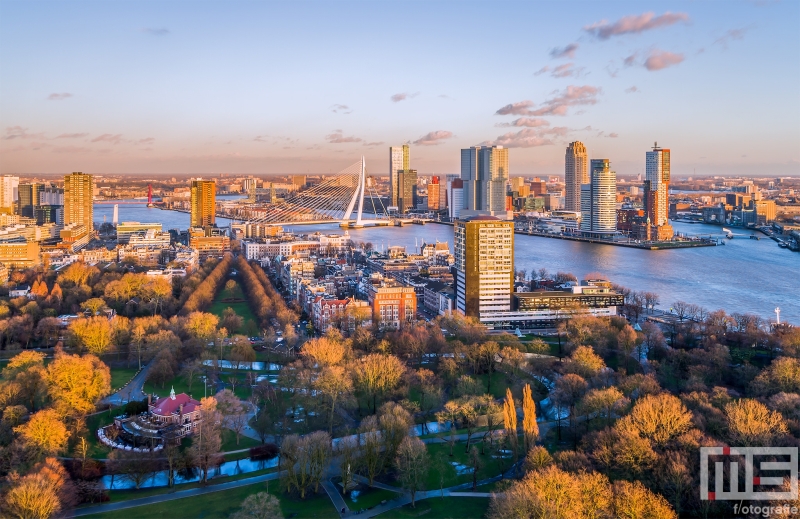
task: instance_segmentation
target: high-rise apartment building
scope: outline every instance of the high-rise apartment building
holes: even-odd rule
[[[93,230],[93,202],[94,180],[92,175],[86,174],[79,172],[74,172],[64,177],[64,226],[67,227],[73,225],[84,225],[86,234],[90,234]]]
[[[499,216],[505,219],[509,218],[506,200],[506,186],[509,178],[508,159],[508,149],[500,146],[473,147],[461,150],[461,179],[464,185],[464,215],[472,215],[483,214]]]
[[[500,220],[497,216],[479,215],[456,221],[454,231],[455,262],[456,274],[456,308],[461,314],[480,318],[481,314],[493,312],[507,312],[512,310],[512,294],[514,287],[514,229],[513,222]]]
[[[25,217],[34,218],[35,208],[40,205],[40,194],[45,188],[45,184],[33,183],[27,183],[25,184],[20,184],[18,190],[18,197],[19,214]]]
[[[201,179],[197,179],[191,181],[191,209],[190,226],[201,228],[210,227],[215,225],[216,197],[216,185],[214,181],[205,181]]]
[[[415,209],[417,201],[417,170],[411,169],[406,170],[399,170],[397,173],[397,191],[398,195],[396,205],[400,213],[404,213],[411,209]]]
[[[456,178],[447,181],[447,198],[448,216],[454,219],[460,217],[460,213],[464,206],[463,185],[463,180]]]
[[[656,227],[668,224],[668,220],[670,169],[670,150],[661,148],[655,143],[652,151],[646,153],[646,180],[649,181],[649,189],[652,193],[646,193],[645,199],[649,199],[653,201],[647,208],[647,215],[650,219],[651,224]]]
[[[591,169],[590,182],[581,186],[581,231],[594,234],[615,233],[616,229],[617,218],[616,211],[616,173],[610,170],[610,161],[606,159],[591,159]]]
[[[583,143],[578,140],[569,144],[566,150],[565,159],[565,200],[564,209],[567,211],[581,211],[581,186],[589,183],[588,166],[588,157],[586,149]]]
[[[8,214],[14,213],[15,204],[18,199],[19,177],[11,175],[0,176],[0,212]]]
[[[390,147],[390,167],[389,171],[390,191],[390,205],[399,207],[398,199],[401,198],[401,189],[398,175],[400,171],[410,170],[410,154],[409,145],[405,144],[402,146],[396,146]]]
[[[428,186],[427,193],[428,191],[428,210],[440,210],[440,193],[441,189],[440,178],[439,176],[433,176]]]

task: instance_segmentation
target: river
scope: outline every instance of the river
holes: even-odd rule
[[[551,273],[559,271],[570,272],[580,277],[596,271],[604,274],[614,282],[634,290],[657,292],[660,296],[660,309],[668,309],[673,302],[681,300],[700,305],[709,310],[722,309],[729,313],[753,313],[774,321],[776,307],[781,307],[781,320],[800,325],[800,254],[779,248],[775,242],[762,235],[760,240],[747,239],[752,231],[733,229],[739,236],[725,242],[725,246],[653,251],[522,235],[515,235],[515,268],[530,271],[544,268]],[[453,248],[453,229],[449,225],[429,224],[424,226],[379,227],[348,230],[355,242],[372,242],[376,249],[385,249],[390,245],[403,245],[410,252],[424,241],[447,241]],[[189,214],[146,207],[145,203],[119,205],[119,221],[161,222],[165,229],[188,227]],[[719,226],[672,222],[677,233],[723,236]],[[329,233],[343,232],[336,224],[310,226],[286,226],[287,230],[303,233],[318,231]],[[95,221],[102,222],[103,214],[110,223],[114,204],[95,204]],[[218,217],[218,225],[225,226],[231,221]]]

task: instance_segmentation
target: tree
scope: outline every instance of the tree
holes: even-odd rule
[[[331,340],[325,337],[310,340],[304,344],[301,353],[309,366],[317,366],[321,369],[330,366],[340,365],[344,360],[346,351],[343,343],[338,341]]]
[[[602,413],[606,419],[606,426],[610,426],[613,418],[614,411],[620,409],[626,400],[623,394],[616,387],[612,386],[607,388],[598,388],[590,390],[584,398],[582,404],[587,414]]]
[[[228,307],[223,310],[223,314],[221,322],[221,325],[232,332],[240,330],[244,322],[243,318],[238,315],[233,308]]]
[[[242,503],[240,510],[231,515],[229,519],[283,519],[279,500],[275,497],[265,492],[261,492],[248,496]]]
[[[239,444],[241,434],[247,424],[247,408],[243,402],[229,389],[225,389],[216,394],[217,409],[222,415],[224,425],[235,432],[237,445]]]
[[[671,439],[691,428],[691,414],[680,400],[676,397],[667,393],[662,393],[654,396],[647,395],[637,401],[630,414],[617,421],[617,428],[621,431],[628,431],[651,440],[658,445],[664,445]]]
[[[472,474],[472,491],[475,492],[477,487],[478,473],[484,465],[483,461],[477,447],[473,446],[469,453],[469,464]]]
[[[217,409],[217,400],[213,397],[208,397],[201,400],[200,413],[200,419],[193,436],[193,440],[190,452],[198,467],[201,469],[202,475],[201,482],[206,483],[209,469],[216,464],[221,445],[221,433],[220,429],[221,417],[220,413]]]
[[[113,332],[111,324],[107,318],[103,316],[93,316],[95,317],[75,319],[69,326],[69,331],[74,338],[77,345],[83,351],[87,351],[94,355],[101,355],[106,352],[111,345]]]
[[[49,392],[50,397],[55,400],[55,404],[61,415],[69,415],[75,413],[82,415],[93,411],[98,400],[110,393],[110,370],[100,359],[93,355],[78,356],[61,353],[56,353],[55,358],[47,367]]]
[[[677,514],[672,510],[668,502],[661,496],[650,491],[639,481],[632,482],[624,481],[615,481],[613,488],[613,501],[614,517],[622,519],[670,519],[677,518]]]
[[[575,409],[578,402],[586,392],[588,385],[582,377],[574,374],[568,374],[563,376],[556,381],[556,387],[553,393],[553,400],[556,405],[565,407],[569,409],[570,427],[574,432],[575,424]],[[557,411],[560,420],[561,413]]]
[[[725,405],[724,409],[728,427],[728,433],[731,440],[731,444],[743,446],[769,446],[777,435],[788,433],[787,425],[781,414],[775,411],[771,411],[764,405],[756,400],[748,399],[741,399]]]
[[[95,316],[99,314],[102,309],[106,306],[105,300],[101,298],[92,298],[85,301],[81,304],[81,308],[85,311],[89,312],[91,316]]]
[[[61,272],[58,279],[74,286],[86,285],[90,279],[99,273],[99,271],[96,267],[90,266],[83,262],[80,261],[72,263],[63,270]]]
[[[403,363],[396,357],[392,355],[370,354],[356,362],[351,372],[354,373],[354,382],[357,388],[366,394],[371,399],[373,413],[377,408],[377,401],[379,397],[394,389],[399,383],[405,370]]]
[[[384,465],[387,465],[394,460],[397,450],[403,439],[408,436],[409,428],[414,424],[413,419],[409,412],[400,405],[393,402],[387,402],[379,408],[378,419],[378,429],[385,453],[384,455],[385,459]]]
[[[187,331],[193,336],[201,340],[206,341],[215,336],[217,332],[217,328],[219,324],[219,320],[215,315],[208,313],[195,311],[189,314],[186,326]]]
[[[596,376],[600,371],[606,367],[602,358],[594,352],[593,348],[586,346],[578,346],[572,353],[569,360],[564,363],[564,372],[576,374],[584,378],[590,378]]]
[[[347,436],[341,438],[336,446],[336,453],[340,461],[339,466],[341,472],[343,493],[346,495],[350,491],[350,487],[354,485],[355,473],[359,468],[358,464],[360,460],[361,456],[360,450],[361,446],[357,436]]]
[[[333,365],[333,366],[324,367],[314,382],[314,387],[322,397],[324,407],[328,409],[328,413],[329,433],[332,434],[333,425],[337,406],[341,401],[347,403],[352,399],[353,385],[350,376],[344,368],[340,366]]]
[[[110,469],[113,473],[118,474],[120,478],[129,482],[138,490],[158,469],[158,463],[153,453],[149,452],[140,453],[136,452],[115,449],[109,456]]]
[[[533,400],[530,385],[526,383],[523,389],[523,398],[522,402],[523,414],[523,431],[525,443],[525,450],[526,452],[533,448],[538,438],[539,430],[536,420],[536,411],[535,404]]]
[[[40,455],[55,455],[61,452],[65,449],[69,435],[68,430],[55,410],[51,409],[44,409],[33,414],[28,422],[13,429],[20,435],[25,443]]]
[[[246,338],[242,336],[235,336],[231,348],[231,360],[235,363],[236,369],[239,369],[242,364],[251,365],[256,359],[256,353]]]
[[[378,429],[378,421],[376,416],[372,415],[365,418],[359,426],[358,431],[359,440],[362,445],[358,465],[359,469],[364,471],[371,487],[376,476],[380,474],[384,466],[383,459],[383,444]]]
[[[800,393],[800,360],[788,357],[780,357],[776,359],[755,378],[751,385],[753,392],[758,395],[765,395],[779,392],[796,393]]]
[[[626,324],[624,328],[617,333],[617,343],[624,353],[625,363],[627,373],[630,373],[630,357],[637,343],[638,339],[637,333],[631,326]]]
[[[426,445],[422,441],[415,437],[410,437],[406,436],[398,447],[395,463],[398,473],[398,479],[401,483],[401,486],[410,493],[412,508],[415,507],[415,495],[418,490],[423,490],[429,467],[429,458]]]
[[[2,373],[4,379],[13,382],[17,392],[17,401],[24,402],[30,411],[34,411],[44,406],[47,394],[47,375],[44,365],[44,353],[32,351],[23,351],[12,358],[6,366]]]
[[[48,458],[30,473],[22,477],[11,475],[11,488],[5,496],[5,508],[11,515],[20,519],[47,519],[56,515],[66,506],[71,505],[70,496],[73,492],[66,472],[56,459]]]
[[[504,400],[503,413],[504,426],[505,436],[508,442],[515,463],[516,463],[518,454],[517,449],[518,440],[517,433],[517,413],[512,394],[510,388],[507,388],[506,395]]]
[[[314,492],[316,493],[328,467],[331,455],[331,439],[329,434],[323,431],[316,431],[301,438],[296,435],[287,436],[284,440],[281,450],[282,461],[287,461],[282,465],[285,472],[283,479],[286,488],[297,490],[300,494],[301,499],[305,499],[306,492],[313,486]]]

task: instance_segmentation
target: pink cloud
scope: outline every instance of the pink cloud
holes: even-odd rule
[[[69,98],[73,96],[71,93],[53,93],[48,96],[48,100],[63,100]]]
[[[502,115],[542,116],[555,115],[566,115],[568,107],[579,105],[592,105],[597,103],[597,96],[600,92],[600,88],[587,85],[581,86],[570,85],[555,97],[544,102],[544,106],[535,110],[531,110],[535,106],[532,101],[527,100],[507,105],[497,110],[496,115]]]
[[[363,139],[352,136],[345,137],[341,129],[337,129],[330,134],[325,137],[329,143],[337,144],[346,143],[353,143],[362,142]]]
[[[69,138],[80,138],[88,136],[88,133],[65,133],[57,136],[56,139]]]
[[[520,148],[525,148],[551,145],[554,143],[549,139],[542,136],[541,132],[530,128],[526,128],[517,132],[511,132],[498,136],[496,140],[492,141],[486,141],[481,145],[500,145],[511,148],[517,147]]]
[[[656,49],[651,52],[644,64],[645,68],[650,71],[657,71],[681,63],[684,59],[684,55],[673,53],[666,51],[661,51]]]
[[[641,33],[645,31],[668,26],[683,21],[689,21],[689,16],[685,13],[673,13],[667,12],[657,17],[653,12],[650,12],[639,15],[626,16],[611,24],[605,20],[583,27],[583,30],[593,35],[602,40],[605,40],[613,36]]]
[[[108,133],[99,136],[91,140],[92,143],[101,142],[108,142],[114,144],[118,144],[123,142],[122,134],[108,134]]]
[[[44,133],[42,132],[34,134],[27,133],[28,128],[24,128],[20,126],[15,126],[11,127],[6,127],[6,135],[2,137],[3,140],[24,139],[45,139]]]
[[[551,57],[555,59],[565,57],[573,60],[575,52],[580,46],[576,43],[569,43],[566,47],[562,48],[554,48],[550,53]]]
[[[420,145],[436,145],[440,144],[444,140],[449,139],[453,137],[453,133],[449,131],[441,131],[436,131],[430,132],[417,140],[413,142],[413,144]]]
[[[500,123],[495,126],[502,127],[534,127],[549,126],[550,124],[547,120],[538,118],[521,117],[509,123]]]

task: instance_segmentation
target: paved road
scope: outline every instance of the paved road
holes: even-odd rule
[[[112,404],[116,406],[122,405],[132,400],[141,400],[145,398],[143,391],[143,386],[146,380],[148,372],[152,365],[152,360],[136,375],[128,385],[116,392],[104,398],[100,403],[105,405]]]
[[[275,472],[274,473],[266,474],[231,482],[179,491],[167,494],[164,494],[95,506],[74,510],[72,514],[74,517],[87,516],[100,513],[116,511],[167,501],[216,492],[267,481],[279,479],[281,473]],[[130,517],[138,517],[135,513]],[[176,517],[180,517],[179,513]]]

